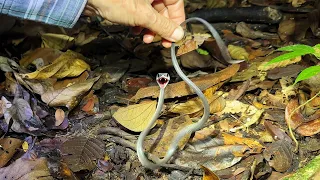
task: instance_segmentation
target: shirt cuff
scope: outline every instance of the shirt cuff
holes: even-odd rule
[[[72,28],[78,20],[85,7],[87,0],[0,0],[0,13],[9,15],[14,16],[20,18],[38,21],[49,24],[54,25],[60,26],[68,28]]]

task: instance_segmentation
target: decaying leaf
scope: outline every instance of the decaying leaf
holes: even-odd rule
[[[288,65],[296,63],[301,61],[302,57],[301,59],[301,56],[297,57],[292,59],[290,59],[283,61],[279,62],[268,65],[266,64],[269,62],[263,62],[258,68],[258,70],[265,71],[273,69],[279,67],[284,67]]]
[[[79,83],[86,81],[89,76],[89,73],[87,71],[83,72],[80,76],[74,78],[68,79],[64,79],[60,81],[55,82],[53,85],[53,87],[55,90],[65,88],[71,85]]]
[[[65,106],[69,109],[73,109],[79,102],[84,93],[88,92],[93,85],[99,78],[100,77],[96,77],[77,84],[74,84],[65,88],[47,92],[41,95],[41,99],[50,106],[52,107],[57,106]]]
[[[113,118],[123,126],[132,131],[139,132],[143,131],[146,128],[155,112],[157,102],[155,101],[149,101],[138,104],[130,105],[126,107],[118,109],[113,115]]]
[[[51,48],[60,50],[64,50],[69,48],[70,47],[74,44],[74,37],[71,37],[67,35],[61,34],[45,33],[41,35],[42,41],[42,47],[45,48]]]
[[[30,160],[22,158],[19,158],[18,160],[6,167],[2,168],[0,168],[0,179],[21,180],[36,180],[34,179],[41,180],[54,180],[54,179],[51,175],[47,165],[47,161],[46,158],[39,158],[34,160]]]
[[[320,131],[320,119],[316,119],[316,120],[311,121],[303,124],[299,126],[296,130],[296,132],[303,136],[311,136],[319,133]]]
[[[216,73],[205,75],[200,77],[194,78],[191,80],[201,89],[199,90],[204,90],[212,86],[228,79],[234,75],[238,70],[240,66],[238,65],[240,64],[234,64],[223,70]],[[169,98],[180,97],[195,94],[195,92],[183,81],[180,82],[171,84],[170,84],[166,87],[165,92],[165,99]],[[131,98],[131,100],[136,101],[143,98],[150,97],[157,98],[159,94],[159,87],[157,86],[150,86],[152,87],[141,88],[136,94],[136,95]]]
[[[98,159],[103,159],[104,151],[104,143],[101,141],[97,139],[93,138],[90,139],[85,137],[77,137],[70,139],[63,143],[61,147],[62,154],[64,155],[63,158],[73,172],[77,172],[81,170],[92,170],[96,167],[96,163]]]
[[[303,123],[304,119],[304,118],[300,111],[300,108],[298,109],[299,103],[298,99],[291,99],[287,105],[285,111],[285,119],[288,125],[290,122],[290,126],[293,130],[300,126]]]
[[[15,138],[2,138],[4,139],[0,139],[0,168],[4,166],[12,157],[17,151],[18,148],[21,147],[21,146],[23,142],[22,140]],[[1,168],[0,170],[1,172]]]
[[[187,114],[182,116],[177,117],[167,120],[169,121],[160,128],[153,134],[148,136],[146,141],[144,142],[146,151],[158,156],[159,157],[164,157],[168,149],[172,142],[173,138],[175,138],[176,134],[181,130],[192,123],[192,121]],[[184,138],[181,139],[178,146],[180,150],[183,149],[183,148],[188,141],[190,137],[191,134],[187,134]]]
[[[63,54],[62,52],[56,49],[48,48],[38,48],[29,53],[24,55],[24,56],[19,62],[20,66],[24,68],[27,68],[29,64],[34,64],[32,63],[38,59],[41,59],[42,63],[43,61],[43,66],[48,65],[48,64],[53,62],[56,59],[62,54]]]
[[[50,64],[42,67],[34,72],[25,74],[22,74],[22,77],[28,79],[46,79],[52,77],[57,78],[74,77],[79,75],[86,70],[90,70],[90,66],[84,61],[83,62],[84,57],[80,54],[76,53],[72,51],[68,50],[68,51],[64,53],[56,59]]]

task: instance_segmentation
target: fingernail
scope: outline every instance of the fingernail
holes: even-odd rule
[[[182,27],[180,26],[178,26],[174,31],[171,37],[172,40],[174,41],[178,41],[182,39],[184,35],[184,31]]]

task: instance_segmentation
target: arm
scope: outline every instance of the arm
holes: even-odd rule
[[[0,0],[0,13],[20,18],[38,21],[45,23],[64,27],[69,28],[73,27],[79,18],[88,0]]]

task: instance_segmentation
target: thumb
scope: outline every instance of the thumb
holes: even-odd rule
[[[180,25],[173,21],[160,14],[156,11],[154,11],[152,18],[148,18],[147,23],[145,23],[145,28],[147,28],[155,33],[159,35],[165,39],[170,40],[168,41],[176,42],[182,39],[184,35],[184,31],[182,27]]]

